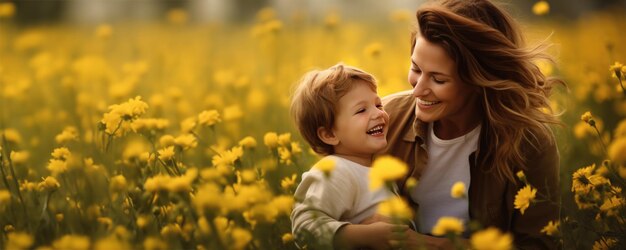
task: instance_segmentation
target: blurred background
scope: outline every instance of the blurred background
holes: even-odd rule
[[[293,86],[307,70],[326,68],[343,61],[372,73],[379,82],[380,96],[411,88],[405,79],[410,65],[409,35],[415,22],[413,13],[423,1],[393,0],[237,0],[172,1],[127,0],[1,1],[0,6],[0,115],[2,179],[0,186],[0,231],[0,247],[22,249],[47,246],[64,250],[74,241],[82,247],[167,249],[172,248],[295,249],[288,216],[299,176],[318,160],[298,134],[289,116],[289,99]],[[625,210],[622,190],[579,193],[572,186],[579,176],[605,175],[610,186],[623,187],[626,169],[620,162],[626,154],[626,100],[623,85],[626,57],[626,0],[537,0],[499,1],[523,26],[529,45],[545,42],[553,44],[549,51],[557,61],[536,63],[545,74],[562,78],[569,85],[554,89],[552,108],[561,115],[564,126],[555,128],[561,154],[562,217],[560,233],[553,235],[568,248],[604,247],[618,249],[625,246],[623,231]],[[581,115],[590,110],[594,123],[581,120]],[[587,175],[577,170],[592,165]]]

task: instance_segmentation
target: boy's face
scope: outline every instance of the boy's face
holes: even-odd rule
[[[334,135],[339,139],[339,143],[335,147],[335,154],[341,154],[368,157],[377,152],[385,148],[387,144],[386,136],[388,128],[389,116],[383,109],[382,103],[376,92],[371,89],[367,83],[363,82],[357,82],[349,92],[339,99],[337,115],[333,129]]]

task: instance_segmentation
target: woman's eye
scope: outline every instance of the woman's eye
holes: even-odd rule
[[[433,81],[436,83],[441,84],[445,82],[444,80],[440,80],[436,78],[433,77]]]
[[[411,71],[415,73],[419,73],[418,74],[422,72],[418,69],[411,68]]]

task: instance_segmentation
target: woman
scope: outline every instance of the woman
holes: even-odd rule
[[[411,65],[408,78],[413,90],[394,94],[384,98],[385,108],[391,118],[386,153],[402,159],[409,165],[409,175],[398,184],[400,189],[416,210],[417,231],[430,246],[442,246],[451,244],[444,239],[428,236],[439,217],[452,216],[468,221],[478,221],[482,227],[495,227],[512,234],[516,248],[555,248],[558,244],[539,232],[550,220],[559,220],[559,153],[549,124],[560,124],[549,105],[550,89],[562,81],[544,76],[533,62],[538,59],[550,59],[543,51],[546,46],[529,49],[524,45],[520,28],[508,13],[487,0],[444,0],[425,5],[417,11],[418,28],[412,36]],[[538,190],[538,197],[547,201],[533,203],[523,214],[513,206],[515,195],[525,184],[515,177],[518,171],[523,171],[529,183]],[[450,198],[451,185],[459,180],[469,187],[466,200]],[[405,183],[411,177],[417,179],[419,184],[408,188]],[[464,237],[471,233],[467,228]]]

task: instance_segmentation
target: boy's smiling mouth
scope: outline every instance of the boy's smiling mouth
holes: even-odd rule
[[[367,134],[372,135],[379,135],[383,134],[384,130],[383,131],[384,125],[385,124],[379,124],[375,126],[367,131],[366,132]]]

